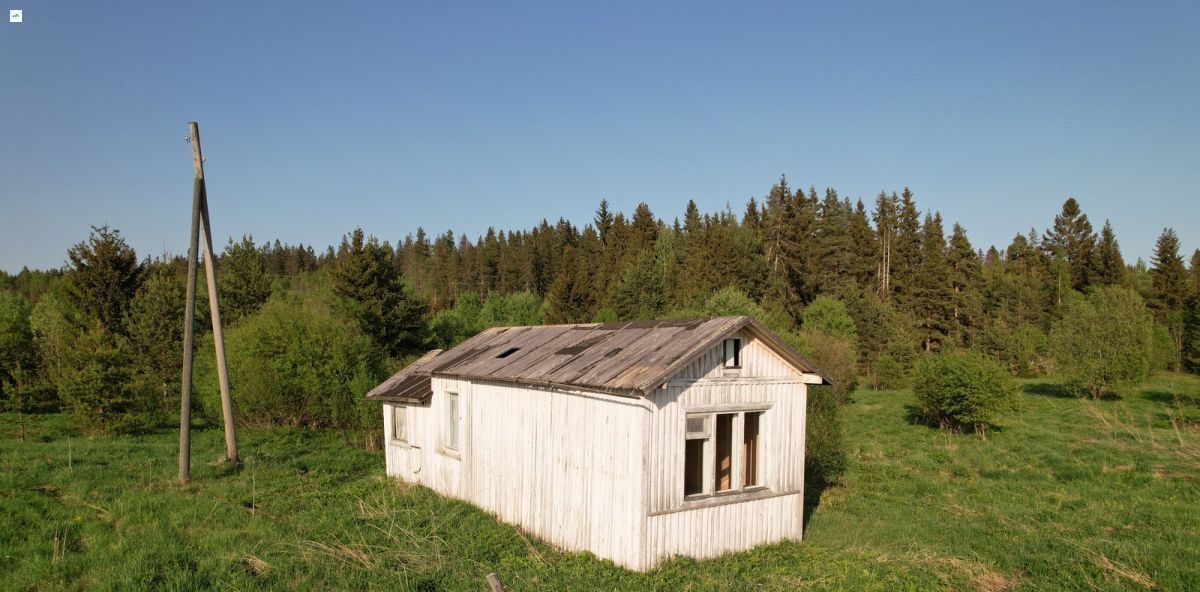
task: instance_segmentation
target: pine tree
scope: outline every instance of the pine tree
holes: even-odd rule
[[[1082,213],[1077,201],[1072,197],[1064,202],[1061,213],[1055,218],[1053,227],[1043,236],[1043,248],[1052,258],[1065,263],[1065,277],[1060,278],[1062,284],[1083,292],[1091,283],[1092,263],[1096,241],[1096,236],[1086,214]]]
[[[1160,317],[1173,311],[1181,310],[1189,291],[1187,270],[1179,253],[1179,240],[1173,229],[1165,228],[1157,240],[1151,263],[1152,294],[1148,305]]]
[[[952,303],[953,333],[955,342],[962,346],[970,346],[982,324],[982,301],[981,290],[982,276],[980,260],[967,237],[965,229],[959,224],[955,222],[949,245],[948,260],[952,290]]]
[[[875,208],[872,214],[878,238],[878,248],[879,256],[876,267],[876,293],[885,303],[891,299],[892,291],[891,281],[892,269],[892,259],[898,221],[897,216],[897,198],[894,192],[891,196],[881,191],[876,200]]]
[[[1106,220],[1100,235],[1100,240],[1096,250],[1096,280],[1099,284],[1107,286],[1123,284],[1127,273],[1126,267],[1117,241],[1110,222]]]
[[[1179,240],[1173,229],[1166,227],[1157,240],[1150,270],[1151,284],[1151,295],[1148,303],[1157,320],[1166,326],[1174,342],[1175,352],[1174,369],[1178,370],[1181,366],[1184,343],[1184,305],[1189,295],[1188,275],[1179,251]]]
[[[852,245],[852,253],[851,270],[858,287],[871,286],[876,273],[877,250],[878,246],[875,232],[871,227],[865,205],[862,201],[858,200],[853,214],[850,221],[849,230],[850,241]]]
[[[70,287],[70,295],[76,308],[99,321],[104,329],[119,336],[124,333],[124,317],[141,281],[142,268],[133,249],[127,245],[119,231],[106,226],[92,227],[92,232],[87,242],[78,243],[68,251]]]
[[[358,321],[362,331],[373,338],[376,344],[393,357],[420,352],[425,344],[425,317],[428,311],[427,306],[409,292],[393,260],[393,254],[385,242],[382,246],[374,236],[364,241],[364,234],[361,228],[356,228],[348,238],[344,236],[337,263],[331,276],[335,294],[344,299],[350,312]]]
[[[630,225],[628,251],[631,261],[637,259],[643,253],[652,251],[654,243],[658,236],[659,224],[647,204],[643,202],[636,207]]]
[[[567,246],[562,253],[562,263],[546,297],[546,310],[545,314],[546,322],[550,324],[577,323],[590,321],[596,312],[597,302],[587,268],[581,264],[581,258],[574,247]]]
[[[921,258],[912,303],[925,351],[939,351],[945,342],[950,330],[953,307],[952,289],[949,271],[946,260],[946,249],[941,214],[927,215],[922,229]]]
[[[269,298],[271,291],[271,284],[264,265],[262,254],[256,246],[252,236],[245,234],[240,242],[234,242],[231,238],[219,260],[220,266],[219,284],[221,311],[225,319],[231,324],[257,310]]]
[[[1187,371],[1196,374],[1200,374],[1200,290],[1190,296],[1185,306],[1183,317],[1181,352],[1182,364]]]
[[[894,248],[890,259],[892,264],[891,283],[896,300],[904,309],[913,310],[912,302],[915,297],[917,278],[915,277],[922,258],[922,235],[919,215],[912,192],[906,187],[902,193],[897,213],[898,221],[895,233]]]
[[[815,242],[817,246],[818,260],[817,275],[812,284],[817,286],[817,292],[822,293],[843,295],[849,293],[853,281],[854,263],[854,247],[850,233],[853,211],[848,201],[840,200],[835,189],[827,188],[825,195],[817,211],[816,233]]]
[[[1200,249],[1196,249],[1193,253],[1190,260],[1190,284],[1192,294],[1200,294]]]
[[[168,413],[178,405],[179,385],[183,354],[183,320],[185,316],[186,285],[183,280],[168,269],[161,267],[150,274],[139,290],[131,304],[126,323],[131,356],[136,368],[153,383],[158,402],[157,408],[160,413]],[[223,290],[223,308],[232,309],[228,305],[230,299]],[[197,329],[202,328],[202,322],[197,322]],[[219,277],[224,280],[226,273]]]

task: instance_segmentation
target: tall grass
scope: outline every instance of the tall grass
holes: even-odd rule
[[[196,433],[192,485],[175,486],[176,433],[96,438],[74,434],[64,416],[36,416],[25,444],[4,416],[0,423],[0,590],[289,590],[294,589],[485,590],[484,576],[494,570],[511,590],[883,590],[1200,589],[1200,431],[1195,420],[1200,380],[1167,374],[1116,400],[1084,401],[1066,396],[1051,382],[1025,383],[1022,409],[986,438],[945,433],[910,419],[915,402],[909,391],[856,392],[846,411],[851,455],[844,479],[823,491],[808,518],[805,541],[771,545],[705,562],[678,558],[647,574],[629,572],[587,554],[562,553],[471,506],[383,477],[383,454],[349,448],[339,435],[299,428],[247,429],[241,435],[244,463],[239,469],[216,463],[223,449],[219,429]]]

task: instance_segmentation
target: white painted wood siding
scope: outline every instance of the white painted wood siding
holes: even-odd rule
[[[743,331],[733,336],[742,339],[741,369],[724,368],[724,343],[721,343],[698,356],[674,377],[678,379],[689,379],[735,377],[798,377],[802,374],[753,336]]]
[[[802,538],[804,465],[807,387],[797,373],[795,378],[741,376],[737,379],[713,378],[673,380],[650,396],[655,411],[647,418],[646,544],[641,564],[645,570],[676,553],[704,559],[770,542]],[[765,409],[760,419],[759,478],[765,490],[684,499],[685,430],[687,413],[736,408]],[[734,452],[734,471],[740,471],[740,456]],[[712,461],[712,440],[710,436],[707,460]],[[740,427],[735,427],[734,440],[740,443]],[[706,479],[712,479],[712,467],[706,467]]]
[[[434,378],[431,406],[411,408],[409,417],[412,446],[392,442],[390,405],[385,405],[388,474],[428,486],[437,492],[469,501],[565,550],[590,552],[626,567],[640,568],[645,527],[643,434],[649,410],[645,399],[579,392],[568,392],[497,382]],[[461,422],[459,458],[438,452],[443,434],[444,392],[458,392]],[[419,461],[422,470],[412,470]]]

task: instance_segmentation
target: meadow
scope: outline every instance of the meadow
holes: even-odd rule
[[[910,391],[856,391],[846,410],[850,462],[840,484],[810,494],[805,538],[706,561],[677,558],[648,573],[633,573],[586,554],[562,553],[470,506],[384,477],[382,453],[356,450],[335,433],[292,428],[242,430],[240,437],[244,463],[236,468],[215,462],[223,450],[220,430],[195,431],[191,485],[175,485],[177,433],[171,430],[133,436],[89,437],[75,432],[67,415],[28,416],[24,443],[14,414],[0,415],[0,590],[281,590],[286,589],[485,590],[485,574],[495,571],[510,590],[1045,590],[1200,590],[1200,378],[1163,373],[1121,397],[1096,401],[1071,398],[1052,381],[1024,382],[1020,410],[1006,415],[1002,426],[983,437],[939,431],[917,421]]]

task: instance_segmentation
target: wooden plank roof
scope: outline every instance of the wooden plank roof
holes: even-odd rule
[[[698,355],[739,331],[746,329],[800,371],[820,376],[825,383],[829,382],[823,372],[752,317],[740,316],[676,321],[644,321],[496,328],[488,329],[449,350],[433,350],[368,393],[369,399],[404,402],[421,402],[431,397],[430,378],[436,376],[482,379],[537,385],[580,388],[633,396],[646,395],[677,373]]]

